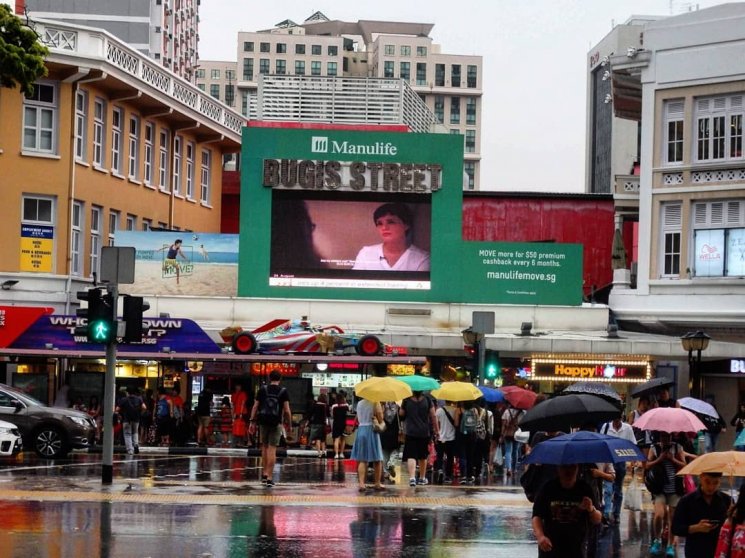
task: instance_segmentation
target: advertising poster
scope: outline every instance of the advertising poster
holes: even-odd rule
[[[729,229],[727,241],[727,276],[741,277],[745,276],[745,229]]]
[[[235,296],[237,291],[238,269],[238,235],[209,233],[146,231],[119,231],[116,235],[117,247],[131,246],[136,249],[135,270],[135,284],[119,286],[122,294],[135,294],[213,296]]]
[[[697,230],[695,233],[695,272],[696,276],[707,277],[720,277],[724,275],[724,229],[716,229],[714,230]]]

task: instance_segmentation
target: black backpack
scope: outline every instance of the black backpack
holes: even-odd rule
[[[258,423],[267,426],[276,426],[281,422],[282,410],[280,401],[287,388],[277,386],[279,390],[269,389],[272,386],[265,386],[260,389],[264,390],[264,396],[258,412]]]
[[[129,395],[123,398],[119,405],[122,412],[122,415],[125,421],[130,422],[138,422],[141,417],[141,400],[138,396]]]

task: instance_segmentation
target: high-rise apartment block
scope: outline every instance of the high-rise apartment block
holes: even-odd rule
[[[16,13],[23,13],[25,9],[31,17],[55,20],[106,30],[121,40],[160,63],[167,69],[188,80],[193,81],[198,59],[197,48],[198,40],[199,0],[97,0],[93,2],[80,2],[76,0],[16,0]]]
[[[451,132],[464,135],[464,171],[467,176],[466,189],[479,189],[480,161],[482,81],[482,56],[444,54],[430,36],[433,24],[361,20],[356,22],[331,21],[317,11],[301,25],[287,19],[268,31],[238,32],[235,68],[236,100],[243,114],[251,118],[257,118],[257,98],[261,76],[291,76],[369,78],[391,78],[404,80],[434,114],[438,122]],[[200,61],[196,82],[199,87],[226,102],[224,95],[230,85],[224,78],[225,62]]]

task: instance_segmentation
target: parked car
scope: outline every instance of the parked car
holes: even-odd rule
[[[73,448],[79,449],[88,447],[92,444],[96,428],[94,422],[87,414],[70,409],[49,407],[25,393],[4,384],[0,384],[0,419],[9,421],[16,425],[21,434],[23,447],[32,448],[41,457],[54,459],[64,457]]]
[[[16,456],[22,449],[22,437],[16,425],[5,421],[0,420],[0,457]]]

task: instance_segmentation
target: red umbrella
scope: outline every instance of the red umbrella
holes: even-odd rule
[[[505,386],[498,389],[504,394],[505,399],[509,402],[512,407],[519,409],[530,409],[535,403],[537,395],[535,392],[515,386]]]
[[[640,417],[634,421],[634,427],[643,430],[655,430],[669,433],[678,432],[692,433],[707,429],[704,423],[700,420],[691,412],[681,408],[670,407],[666,408],[661,407],[647,411]]]

